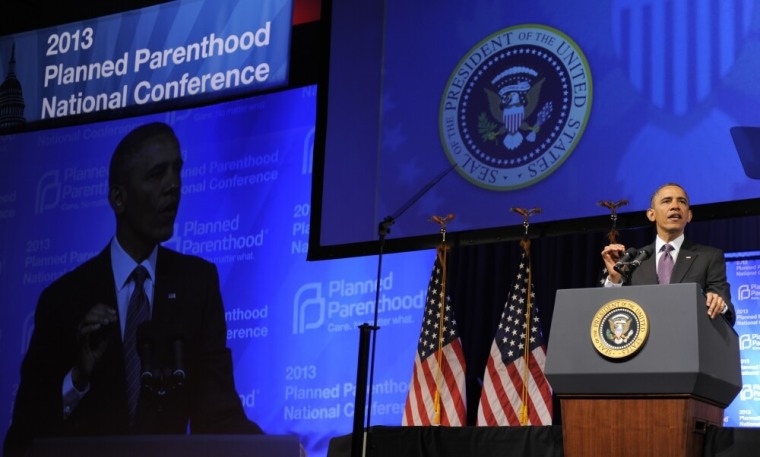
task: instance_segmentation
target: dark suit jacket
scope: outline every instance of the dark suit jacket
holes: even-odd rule
[[[728,306],[725,316],[732,326],[735,322],[736,318],[734,307],[731,301],[730,286],[727,281],[725,259],[723,251],[713,247],[697,244],[685,239],[679,251],[671,277],[671,283],[699,283],[704,292],[713,292],[721,296]],[[656,256],[654,253],[636,269],[631,276],[629,285],[638,285],[659,284],[656,272]],[[655,249],[655,242],[642,249],[650,249],[653,253]]]
[[[174,330],[179,329],[183,337],[183,359],[186,375],[185,387],[171,392],[160,403],[156,396],[142,394],[134,427],[128,426],[123,348],[119,325],[113,325],[102,335],[109,340],[107,350],[92,374],[89,391],[70,415],[64,419],[62,393],[63,380],[74,364],[77,351],[76,333],[78,324],[90,308],[98,302],[117,307],[109,246],[98,255],[57,280],[43,291],[37,304],[34,332],[21,368],[21,380],[15,403],[12,421],[4,446],[6,457],[21,454],[34,437],[80,435],[156,434],[215,433],[262,433],[261,429],[246,417],[234,385],[231,356],[226,344],[226,325],[217,271],[214,265],[197,257],[185,255],[160,247],[157,258],[152,321]]]

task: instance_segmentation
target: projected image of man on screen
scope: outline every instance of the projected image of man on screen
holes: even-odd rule
[[[674,183],[668,183],[659,187],[652,196],[650,207],[646,212],[647,218],[655,224],[657,236],[654,242],[640,249],[626,249],[623,244],[612,243],[604,247],[602,255],[608,274],[604,286],[682,283],[699,283],[706,295],[707,312],[712,319],[722,314],[733,325],[736,319],[734,307],[731,301],[730,286],[727,280],[725,259],[723,251],[714,247],[697,244],[686,239],[684,233],[685,228],[692,218],[688,195],[683,187]]]
[[[171,127],[162,123],[146,123],[123,137],[110,160],[108,200],[116,219],[116,234],[99,254],[58,279],[41,293],[35,313],[34,332],[21,367],[21,380],[16,397],[11,424],[4,443],[4,456],[25,455],[35,438],[80,435],[173,434],[263,434],[262,429],[246,417],[234,384],[231,354],[226,345],[226,324],[216,265],[197,257],[181,254],[159,245],[172,236],[180,199],[182,160],[179,141]]]

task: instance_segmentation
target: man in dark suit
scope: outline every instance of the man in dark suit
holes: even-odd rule
[[[4,445],[5,457],[25,455],[35,437],[90,435],[217,433],[258,434],[264,431],[246,417],[234,385],[231,356],[226,344],[226,323],[216,266],[200,258],[181,254],[159,245],[171,237],[180,199],[182,161],[178,139],[169,125],[153,122],[137,128],[124,137],[115,150],[110,164],[108,201],[116,217],[116,234],[101,253],[55,281],[41,293],[36,309],[34,332],[21,368],[21,381],[16,397],[12,420]],[[155,376],[153,385],[162,395],[138,387],[131,407],[128,392],[129,352],[136,350],[127,312],[133,292],[145,309],[151,327],[141,326],[146,336],[137,343],[157,370],[149,371],[145,359],[133,363],[137,376],[148,371]],[[141,288],[133,272],[137,269],[148,273]]]
[[[685,239],[684,233],[685,227],[692,219],[687,192],[679,184],[669,183],[658,188],[652,196],[650,207],[647,211],[647,218],[655,224],[657,235],[655,242],[641,249],[651,253],[650,257],[645,260],[632,272],[627,280],[613,267],[625,253],[625,246],[621,244],[608,244],[601,253],[608,273],[605,286],[613,286],[626,284],[633,285],[640,285],[664,283],[699,283],[706,294],[707,313],[713,319],[722,314],[733,325],[736,319],[734,307],[731,301],[730,286],[727,281],[725,258],[722,250],[713,247],[697,244]],[[663,263],[671,259],[670,265]]]

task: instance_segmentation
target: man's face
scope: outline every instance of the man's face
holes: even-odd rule
[[[172,235],[180,199],[181,178],[180,174],[183,163],[180,152],[172,142],[158,138],[135,154],[130,162],[128,177],[123,188],[122,208],[120,212],[119,232],[132,243],[144,246],[152,246],[169,239]]]
[[[667,241],[675,238],[683,232],[687,223],[690,222],[692,215],[689,205],[688,198],[683,189],[677,186],[665,186],[656,193],[651,204],[652,207],[647,211],[647,216],[649,220],[655,222],[658,234]]]

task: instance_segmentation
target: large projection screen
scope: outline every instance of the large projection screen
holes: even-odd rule
[[[435,251],[401,253],[384,256],[379,301],[375,291],[379,260],[373,256],[307,263],[312,163],[318,85],[294,85],[312,77],[297,71],[289,75],[288,89],[253,87],[255,94],[218,93],[220,100],[184,99],[167,110],[157,105],[145,106],[139,114],[131,110],[100,112],[85,117],[63,116],[53,125],[36,121],[32,110],[24,110],[26,123],[0,136],[0,289],[11,297],[0,309],[0,349],[3,375],[0,379],[0,440],[6,435],[19,382],[19,370],[33,331],[36,301],[44,287],[104,249],[114,231],[114,219],[106,198],[109,157],[122,136],[138,124],[159,120],[173,125],[180,138],[185,163],[181,204],[174,235],[165,246],[212,261],[218,268],[225,307],[228,346],[232,352],[236,387],[246,414],[269,434],[297,434],[308,456],[325,457],[330,439],[350,432],[354,416],[359,325],[376,322],[382,328],[377,337],[372,418],[375,425],[399,425],[408,388]],[[230,12],[239,36],[257,22],[252,15],[234,14],[264,4],[242,0],[189,0],[102,17],[19,34],[28,42],[25,53],[36,53],[36,38],[89,27],[123,37],[111,43],[123,53],[130,45],[130,26],[148,23],[157,27],[151,36],[138,38],[132,46],[174,47],[192,37],[231,32],[220,18]],[[0,74],[13,73],[29,106],[41,107],[30,74],[45,70],[16,48],[14,73],[9,63],[15,36],[0,36]],[[172,42],[161,40],[160,28],[171,29]],[[184,40],[176,39],[181,29],[193,29]],[[315,4],[315,0],[296,0],[295,4]],[[221,8],[239,3],[243,9]],[[101,56],[112,52],[104,45]]]
[[[729,133],[734,126],[760,124],[757,108],[760,94],[753,81],[760,68],[760,54],[756,52],[759,10],[750,0],[661,2],[652,0],[620,0],[599,3],[539,0],[528,6],[496,1],[443,0],[434,4],[393,0],[375,3],[335,0],[331,2],[329,82],[320,100],[313,204],[322,210],[313,212],[309,257],[315,259],[375,253],[380,223],[391,215],[394,223],[385,248],[391,251],[427,247],[431,215],[456,215],[449,234],[462,242],[521,236],[521,219],[510,213],[511,208],[541,208],[531,220],[536,234],[609,227],[610,210],[599,202],[629,202],[618,207],[622,225],[647,208],[651,192],[662,183],[678,182],[687,188],[693,206],[701,207],[700,218],[740,216],[758,202],[760,183],[749,175]]]

